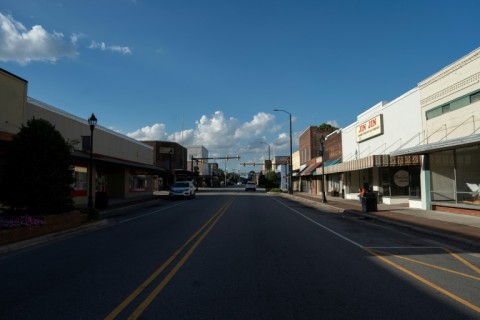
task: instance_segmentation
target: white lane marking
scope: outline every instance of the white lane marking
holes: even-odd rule
[[[364,246],[348,238],[329,228],[310,218],[301,213],[278,200],[274,198],[273,199],[293,212],[299,215],[309,221],[329,232],[356,246],[360,248],[364,248]]]

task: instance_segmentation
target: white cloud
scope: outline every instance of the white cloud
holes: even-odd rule
[[[325,123],[332,125],[331,126],[336,128],[340,128],[340,127],[337,121],[335,120],[330,120]]]
[[[264,153],[264,148],[262,149],[259,141],[265,141],[264,132],[271,132],[272,128],[277,127],[274,123],[275,117],[271,114],[261,112],[253,116],[251,120],[243,123],[233,117],[227,118],[222,111],[216,111],[211,116],[202,115],[200,119],[195,122],[196,126],[195,128],[169,134],[167,133],[165,124],[156,124],[148,126],[127,134],[130,137],[139,140],[149,140],[174,141],[185,146],[194,145],[204,145],[209,151],[209,156],[223,156],[227,154],[234,156],[240,153],[251,152],[259,152]]]
[[[127,133],[127,137],[128,136],[134,139],[142,141],[149,140],[158,140],[163,141],[167,140],[168,137],[166,133],[166,125],[164,124],[155,124],[151,126],[147,126],[130,133]]]
[[[261,112],[253,116],[252,121],[245,123],[235,131],[235,138],[239,139],[246,138],[254,136],[258,136],[269,130],[272,126],[275,117],[271,114]]]
[[[125,54],[132,54],[132,52],[130,48],[125,46],[119,46],[115,45],[111,46],[106,45],[105,42],[100,42],[92,41],[89,47],[87,48],[92,49],[98,49],[102,51],[111,51],[120,53]]]
[[[71,38],[71,42],[65,41],[63,34],[55,31],[52,33],[47,32],[41,25],[35,25],[29,30],[21,23],[17,21],[11,16],[0,13],[0,61],[13,61],[22,64],[27,64],[33,61],[41,61],[54,62],[63,57],[72,57],[77,54],[76,41],[77,37]]]

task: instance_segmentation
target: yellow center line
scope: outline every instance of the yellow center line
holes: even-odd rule
[[[414,259],[409,258],[402,256],[393,254],[375,249],[376,252],[381,253],[384,255],[389,255],[399,259],[405,260],[414,263],[422,265],[436,269],[451,273],[465,277],[480,281],[480,277],[477,277],[450,269],[427,263]]]
[[[473,304],[454,294],[431,282],[426,279],[403,267],[393,262],[388,259],[383,257],[378,253],[373,250],[363,246],[363,249],[386,263],[399,270],[430,287],[444,294],[454,300],[475,311],[480,313],[480,307]]]
[[[108,315],[105,318],[105,320],[113,320],[129,305],[166,269],[185,249],[206,227],[214,221],[213,224],[214,225],[228,208],[233,203],[234,199],[230,199],[201,227],[179,248],[175,251],[173,255],[168,259],[156,270],[137,288],[120,304]],[[210,231],[211,227],[205,232],[207,233]],[[203,238],[205,234],[201,237]]]
[[[478,273],[480,273],[480,269],[469,262],[463,258],[459,256],[460,255],[454,253],[448,249],[446,248],[443,249],[455,258],[473,270]]]

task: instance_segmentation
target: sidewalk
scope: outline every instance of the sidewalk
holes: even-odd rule
[[[343,210],[345,212],[349,212],[375,219],[380,219],[386,222],[410,228],[425,233],[427,233],[472,245],[480,246],[480,216],[474,216],[437,211],[409,208],[407,204],[396,205],[378,204],[378,212],[362,212],[362,208],[360,202],[356,200],[346,200],[339,197],[331,197],[327,196],[327,203],[322,203],[322,199],[320,195],[316,195],[300,192],[294,192],[293,197],[307,199],[328,206]]]

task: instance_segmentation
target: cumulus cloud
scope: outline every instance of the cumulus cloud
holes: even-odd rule
[[[239,139],[253,136],[258,136],[269,130],[273,124],[275,117],[271,114],[262,112],[255,115],[251,121],[245,123],[239,128],[235,132],[235,138]]]
[[[5,15],[0,12],[0,61],[13,61],[22,64],[27,64],[33,61],[41,61],[54,62],[63,57],[71,57],[77,55],[76,37],[70,39],[70,42],[65,40],[63,34],[55,31],[50,33],[39,25],[35,25],[29,30],[21,23],[17,21],[10,15]]]
[[[105,42],[100,42],[92,41],[89,47],[87,48],[92,49],[98,49],[102,51],[109,51],[116,52],[124,54],[131,54],[132,52],[130,48],[126,46],[110,45],[110,46],[105,44]]]
[[[275,117],[271,114],[261,112],[253,116],[251,120],[243,123],[233,117],[226,117],[222,111],[217,111],[208,116],[203,114],[195,123],[195,128],[169,134],[167,133],[165,124],[155,124],[151,126],[147,126],[126,135],[130,137],[139,140],[151,140],[174,141],[185,146],[194,145],[203,145],[208,149],[211,156],[222,156],[226,153],[233,155],[243,152],[255,150],[259,148],[259,141],[265,140],[263,134],[267,131],[271,131],[274,124]],[[249,143],[253,143],[251,147]]]
[[[129,133],[126,135],[134,139],[142,141],[151,140],[158,140],[163,141],[167,140],[168,136],[166,133],[166,125],[164,124],[155,124],[151,126],[146,126],[133,132]]]

